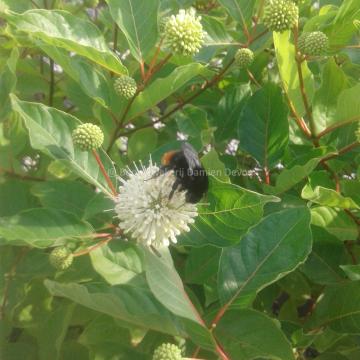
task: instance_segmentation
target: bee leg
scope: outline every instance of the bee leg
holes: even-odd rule
[[[169,195],[169,199],[171,199],[173,196],[176,190],[178,189],[179,185],[181,185],[181,179],[176,178],[176,179],[173,184],[172,189]]]

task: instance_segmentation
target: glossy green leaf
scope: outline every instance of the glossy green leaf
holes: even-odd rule
[[[349,279],[353,281],[357,281],[360,280],[360,265],[358,264],[354,265],[340,265],[340,267],[345,273]]]
[[[180,324],[171,313],[164,308],[155,298],[141,278],[139,281],[132,280],[126,284],[114,286],[109,286],[101,283],[91,284],[61,283],[49,280],[45,280],[45,285],[51,294],[69,299],[79,304],[99,312],[106,314],[123,321],[125,327],[129,323],[136,326],[143,327],[175,335],[185,335]]]
[[[342,91],[348,87],[348,79],[341,67],[337,65],[334,59],[329,59],[323,70],[321,87],[317,89],[314,95],[313,115],[316,120],[315,124],[317,133],[323,130],[335,120],[335,116],[337,109],[337,100]]]
[[[350,88],[342,91],[338,98],[336,114],[335,115],[335,119],[334,123],[339,124],[337,123],[341,123],[360,122],[360,106],[357,100],[360,89],[360,83]]]
[[[358,229],[356,225],[352,219],[344,212],[339,210],[324,206],[319,206],[311,209],[311,220],[312,224],[317,226],[322,227],[331,234],[335,236],[340,240],[344,241],[349,240],[353,240],[357,239],[358,235]]]
[[[110,76],[97,67],[78,56],[69,56],[68,52],[65,49],[44,44],[40,44],[41,49],[58,64],[62,67],[64,72],[70,76],[73,80],[77,82],[86,95],[92,98],[102,106],[106,107],[115,106],[118,102],[117,106],[122,103],[118,96],[115,93]]]
[[[345,209],[359,209],[359,206],[349,197],[345,197],[340,194],[334,190],[322,187],[323,186],[317,186],[313,189],[309,183],[303,188],[301,196],[305,199],[321,205],[340,208]]]
[[[19,52],[17,48],[14,48],[11,53],[8,60],[7,59],[6,65],[2,70],[0,74],[0,121],[4,119],[8,115],[11,110],[11,106],[9,98],[9,94],[15,90],[17,80],[16,75],[16,68],[19,55]]]
[[[311,251],[312,239],[310,228],[310,214],[307,208],[293,208],[269,215],[251,229],[237,245],[223,249],[220,261],[220,267],[218,281],[219,292],[222,303],[227,304],[235,302],[243,306],[248,305],[258,291],[292,271],[305,260]]]
[[[18,30],[44,42],[49,45],[60,47],[78,54],[85,57],[118,74],[126,74],[127,70],[121,63],[119,59],[114,55],[108,47],[99,29],[93,23],[75,16],[65,11],[53,10],[36,9],[30,10],[22,14],[18,14],[13,12],[6,12],[4,15],[7,21]]]
[[[186,244],[194,246],[212,245],[219,246],[228,246],[238,242],[250,227],[254,225],[261,220],[263,213],[263,208],[266,203],[279,201],[277,197],[263,195],[240,187],[232,184],[222,182],[211,176],[211,181],[210,188],[206,205],[199,206],[199,215],[191,229],[190,233],[182,236],[182,244]]]
[[[55,160],[61,160],[79,176],[97,187],[110,196],[112,195],[95,159],[91,152],[83,152],[73,146],[71,133],[73,129],[81,123],[78,119],[71,115],[53,108],[48,107],[39,103],[24,102],[12,96],[13,109],[22,117],[29,132],[31,145]],[[101,158],[105,168],[111,176],[115,176],[115,170],[112,162],[103,150],[99,150],[99,154]]]
[[[109,284],[114,285],[125,284],[133,279],[143,271],[141,258],[139,253],[134,245],[129,243],[120,242],[109,246],[102,246],[90,253],[91,262],[94,268]]]
[[[34,330],[35,335],[37,338],[39,349],[39,360],[47,360],[50,353],[54,359],[60,359],[60,353],[63,342],[67,333],[68,326],[70,325],[71,318],[76,304],[66,305],[60,306],[51,312],[48,318],[44,320],[40,326]]]
[[[285,169],[280,173],[276,179],[275,187],[265,186],[265,192],[276,195],[285,192],[289,190],[298,183],[311,173],[317,166],[321,160],[321,158],[313,158],[303,165],[295,165],[289,169]]]
[[[321,300],[317,305],[308,323],[308,329],[319,328],[323,326],[328,326],[333,330],[339,333],[354,334],[360,334],[360,281],[349,282],[351,281],[340,284],[327,287]]]
[[[288,110],[283,100],[280,88],[273,84],[268,83],[260,90],[255,93],[247,102],[239,117],[238,126],[238,131],[241,149],[252,155],[263,167],[270,168],[279,161],[285,150],[288,143],[288,123],[287,116]]]
[[[217,109],[216,123],[214,124],[217,128],[215,135],[219,141],[226,140],[236,137],[237,134],[236,129],[238,123],[239,117],[243,109],[251,94],[251,88],[249,84],[245,84],[237,87],[231,91],[226,93],[220,100]]]
[[[149,52],[154,48],[157,38],[157,15],[159,4],[159,0],[150,0],[146,1],[138,0],[124,0],[120,1],[114,0],[106,0],[110,10],[111,15],[120,29],[124,34],[129,44],[130,50],[133,56],[139,61],[143,61]]]
[[[212,279],[214,280],[216,279],[221,251],[219,248],[212,246],[206,246],[199,248],[192,248],[190,253],[187,259],[185,270],[185,276],[186,282],[190,283],[199,284],[203,284],[207,281]]]
[[[37,207],[39,204],[36,198],[31,194],[30,189],[32,184],[27,184],[22,181],[13,179],[0,184],[0,217],[2,217],[14,215],[23,210]]]
[[[253,14],[253,9],[256,2],[255,0],[220,0],[221,5],[226,9],[230,16],[240,24],[241,24],[243,28],[248,26],[250,22],[251,18]]]
[[[189,81],[196,76],[209,73],[202,64],[194,63],[189,63],[189,64],[176,67],[169,75],[163,78],[159,78],[155,80],[140,93],[135,99],[127,116],[128,121],[150,109],[175,92]]]
[[[309,279],[315,283],[324,285],[338,283],[345,280],[339,266],[347,261],[348,257],[346,250],[343,243],[339,241],[336,237],[330,234],[323,228],[316,226],[311,227],[313,238],[313,248],[311,253],[305,263],[299,268]]]
[[[230,310],[221,318],[214,331],[224,350],[232,359],[237,359],[248,360],[262,358],[280,360],[295,360],[291,345],[284,334],[281,330],[278,322],[259,312],[249,309],[241,310]]]
[[[87,185],[79,182],[72,181],[49,181],[45,182],[34,184],[31,190],[34,195],[40,200],[41,204],[45,207],[63,210],[74,214],[81,218],[84,214],[85,209],[90,200],[95,196],[95,192]]]
[[[300,88],[300,84],[297,67],[295,59],[295,47],[290,41],[290,31],[286,31],[282,33],[273,32],[274,45],[275,47],[277,61],[281,78],[284,88],[293,104],[298,114],[302,117],[305,113],[305,111]],[[309,69],[306,62],[303,62],[301,66],[304,81],[304,85],[307,96],[311,102],[314,92],[314,83],[312,74]]]
[[[151,290],[156,298],[173,313],[177,315],[195,322],[199,322],[199,316],[190,301],[186,293],[181,280],[172,263],[168,253],[164,250],[161,257],[153,253],[150,249],[144,248],[144,252],[146,268],[146,277]]]
[[[194,342],[209,350],[214,348],[214,341],[208,329],[185,291],[182,281],[175,269],[171,258],[167,248],[162,249],[160,257],[147,248],[144,248],[144,252],[146,271],[146,278],[152,292],[158,301],[174,314],[185,319],[184,323],[187,331]]]
[[[45,247],[63,244],[72,239],[76,239],[89,238],[94,232],[90,224],[84,221],[80,220],[72,214],[64,211],[42,208],[29,209],[11,217],[0,218],[0,237],[3,237],[6,243],[17,245],[29,245],[35,247]]]
[[[143,129],[136,132],[130,136],[128,143],[128,155],[130,160],[135,161],[140,159],[144,159],[148,160],[149,155],[156,147],[158,139],[158,134],[154,128],[150,128],[146,129]]]

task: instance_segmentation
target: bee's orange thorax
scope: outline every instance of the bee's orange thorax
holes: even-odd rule
[[[169,165],[170,162],[175,153],[177,153],[177,151],[169,151],[171,152],[166,152],[163,156],[161,161],[162,165],[167,166],[165,165]]]

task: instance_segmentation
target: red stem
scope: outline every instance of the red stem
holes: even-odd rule
[[[99,166],[100,170],[102,173],[106,181],[114,196],[118,195],[117,194],[116,190],[110,178],[107,173],[101,160],[96,150],[92,150],[92,152]]]

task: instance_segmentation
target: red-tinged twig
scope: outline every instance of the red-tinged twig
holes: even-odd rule
[[[106,239],[105,239],[101,241],[95,245],[92,246],[84,250],[82,250],[73,254],[74,257],[76,257],[80,256],[85,255],[95,250],[100,247],[105,245],[110,242],[113,238],[111,237]]]
[[[321,160],[321,163],[323,163],[331,159],[335,158],[344,154],[354,149],[359,146],[360,146],[360,142],[358,142],[356,141],[340,149],[336,154],[332,154],[325,157]]]
[[[335,130],[339,128],[350,124],[354,122],[360,121],[360,116],[354,116],[354,117],[344,121],[340,121],[335,124],[330,126],[318,134],[317,137],[319,139],[324,136]]]
[[[270,170],[266,167],[264,167],[265,181],[266,184],[269,185],[270,185]]]
[[[145,81],[145,76],[146,78],[145,73],[144,62],[145,61],[141,60],[139,65],[140,67],[140,71],[142,80]]]
[[[92,152],[99,166],[100,170],[102,173],[108,185],[112,192],[113,196],[116,196],[117,194],[116,190],[105,168],[101,160],[99,155],[96,150],[92,150]]]

